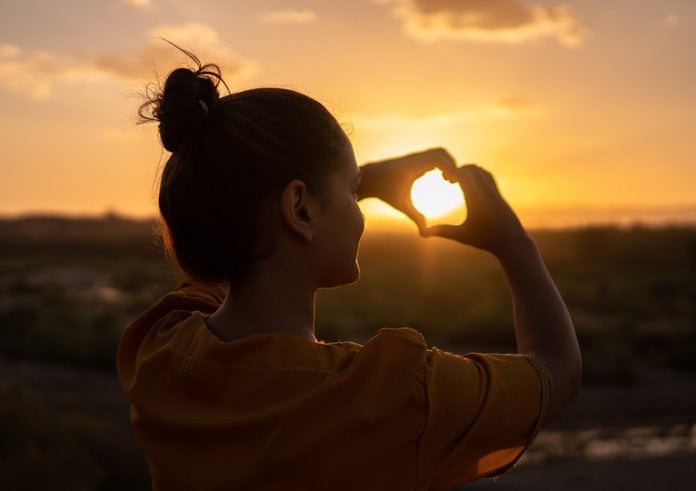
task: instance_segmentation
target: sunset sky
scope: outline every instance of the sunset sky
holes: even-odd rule
[[[459,162],[478,162],[494,172],[506,197],[530,220],[541,224],[600,217],[605,210],[622,210],[636,218],[678,214],[696,210],[696,2],[689,0],[530,0],[285,0],[225,1],[219,0],[0,0],[0,216],[42,211],[92,215],[108,211],[137,216],[155,214],[155,179],[164,159],[154,125],[135,125],[143,87],[187,60],[158,37],[164,37],[196,52],[203,61],[219,63],[232,90],[269,85],[288,87],[309,94],[324,103],[349,130],[359,163],[434,146],[446,146]],[[367,202],[367,217],[380,217],[380,208]]]

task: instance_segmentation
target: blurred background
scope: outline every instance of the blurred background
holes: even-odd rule
[[[479,162],[494,173],[505,196],[531,230],[574,316],[585,358],[584,390],[562,417],[541,435],[515,469],[493,483],[476,483],[472,489],[689,489],[696,476],[696,239],[696,92],[696,4],[687,0],[646,1],[457,0],[255,1],[114,0],[57,2],[0,0],[0,417],[0,489],[149,489],[145,459],[130,431],[127,404],[116,383],[113,360],[122,329],[180,278],[162,254],[155,221],[157,174],[169,155],[161,150],[154,125],[137,125],[137,108],[148,85],[188,60],[160,38],[166,38],[196,53],[202,61],[219,63],[231,91],[270,85],[297,89],[323,102],[350,134],[359,163],[444,145],[460,163]],[[381,327],[411,326],[422,331],[429,343],[457,352],[514,350],[511,307],[504,277],[493,257],[440,239],[422,239],[408,220],[373,199],[361,203],[368,224],[360,253],[362,278],[356,285],[319,292],[317,329],[320,339],[366,341]],[[435,211],[427,206],[444,192],[423,192],[416,201],[432,220],[456,222],[466,215],[456,197]]]

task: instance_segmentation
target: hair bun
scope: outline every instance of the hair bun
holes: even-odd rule
[[[221,82],[229,90],[221,75],[220,67],[212,63],[203,65],[194,54],[165,39],[170,44],[183,53],[195,64],[196,69],[180,68],[171,72],[165,81],[164,88],[148,86],[147,101],[140,106],[139,111],[141,122],[150,121],[158,121],[161,140],[165,149],[171,152],[176,152],[199,130],[204,122],[216,108],[219,100],[218,86]]]
[[[175,70],[168,76],[158,104],[153,111],[153,115],[160,123],[159,130],[161,139],[165,148],[172,152],[176,152],[188,138],[198,130],[207,116],[214,108],[219,97],[215,83],[208,77],[200,74],[200,70],[195,72],[185,68],[180,68]]]

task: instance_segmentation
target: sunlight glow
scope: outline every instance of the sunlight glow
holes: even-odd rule
[[[464,206],[464,199],[460,188],[458,184],[449,183],[444,179],[440,170],[436,169],[428,172],[414,182],[411,192],[411,197],[414,207],[429,219],[442,217]]]

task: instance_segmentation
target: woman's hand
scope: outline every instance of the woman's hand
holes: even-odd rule
[[[424,151],[361,166],[362,174],[362,183],[358,191],[359,199],[374,197],[380,199],[406,215],[413,220],[422,232],[426,224],[426,219],[413,205],[410,194],[413,183],[426,172],[435,168],[440,168],[446,176],[456,171],[456,164],[452,156],[444,148],[435,148]]]
[[[448,180],[459,183],[464,194],[467,207],[467,219],[460,225],[437,225],[423,229],[423,235],[444,237],[491,252],[497,255],[505,253],[508,249],[513,248],[522,241],[528,241],[529,237],[515,213],[503,198],[500,193],[493,177],[488,171],[476,165],[466,165],[453,171],[445,172],[445,176]]]
[[[424,229],[424,235],[445,237],[492,252],[498,258],[506,273],[512,295],[516,339],[519,353],[532,356],[546,368],[551,376],[553,389],[550,393],[548,408],[542,424],[548,424],[579,391],[582,375],[582,360],[572,320],[560,294],[546,268],[536,246],[525,230],[514,212],[501,196],[492,175],[481,167],[474,165],[466,165],[444,176],[450,180],[459,182],[467,203],[467,219],[460,225],[438,225]]]

